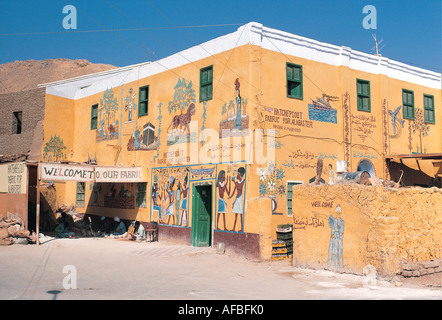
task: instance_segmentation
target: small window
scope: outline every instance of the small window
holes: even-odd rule
[[[91,130],[96,129],[97,129],[98,119],[98,104],[96,104],[91,106]]]
[[[371,112],[371,108],[370,89],[370,82],[368,81],[357,79],[357,107],[358,111],[360,111]]]
[[[200,102],[210,100],[213,98],[213,66],[209,66],[200,70]]]
[[[435,119],[434,100],[434,96],[430,95],[424,95],[424,106],[425,122],[428,123],[435,124]]]
[[[148,114],[148,110],[149,90],[149,86],[143,86],[145,87],[140,87],[139,92],[139,103],[138,116],[143,116]]]
[[[84,207],[85,205],[85,182],[77,182],[76,191],[76,206],[79,207]]]
[[[286,66],[287,89],[287,97],[299,99],[303,100],[303,75],[302,66],[290,63],[287,63]]]
[[[22,132],[22,111],[17,111],[19,112],[13,112],[13,116],[12,131],[13,134],[21,134]]]
[[[292,215],[293,217],[293,187],[297,185],[302,184],[301,182],[287,182],[287,198],[286,196],[287,202],[287,216],[291,217]]]
[[[415,119],[414,102],[414,92],[412,91],[403,89],[402,91],[403,101],[403,117],[406,119],[414,120]]]
[[[146,207],[146,188],[147,184],[142,182],[143,183],[137,183],[136,203],[136,206],[139,207]]]

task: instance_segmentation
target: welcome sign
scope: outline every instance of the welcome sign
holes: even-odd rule
[[[41,180],[52,181],[66,181],[89,182],[98,182],[102,183],[109,182],[143,182],[142,167],[107,167],[101,166],[79,165],[61,164],[41,163],[40,176]]]
[[[95,181],[103,183],[104,182],[143,182],[142,167],[95,167]]]
[[[59,164],[41,163],[41,167],[40,176],[41,180],[54,181],[66,181],[89,182],[94,182],[94,167],[86,165],[73,165]]]

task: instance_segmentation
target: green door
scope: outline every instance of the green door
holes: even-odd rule
[[[211,224],[212,202],[212,186],[208,185],[196,186],[194,184],[192,195],[192,235],[191,242],[193,246],[202,247],[211,245]]]

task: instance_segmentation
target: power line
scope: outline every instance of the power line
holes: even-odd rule
[[[225,69],[229,69],[232,72],[237,76],[239,77],[239,74],[234,70],[229,67],[228,64],[232,55],[233,55],[234,51],[236,48],[240,39],[241,39],[244,29],[243,29],[236,43],[234,48],[229,57],[226,63],[223,62],[218,59],[201,44],[197,45],[200,47],[212,57],[220,63],[224,65],[224,68],[221,74],[220,78],[223,76]],[[177,28],[176,24],[161,11],[152,4],[149,0],[145,0],[149,5],[167,20],[173,25]],[[256,87],[253,83],[251,83],[245,79],[246,82],[260,92],[261,92],[261,89]],[[189,39],[196,42],[196,40],[189,35],[189,34],[184,31],[182,31]],[[221,82],[220,80],[218,81]]]
[[[128,19],[133,23],[138,26],[140,26],[137,22],[127,15],[114,5],[106,0],[102,0],[112,7],[117,11]],[[173,49],[166,43],[152,34],[147,30],[143,30],[157,40],[170,49]],[[185,79],[187,78],[180,75],[176,72],[168,68],[157,61],[152,62],[158,64],[169,71],[170,71],[179,77],[181,77]],[[186,60],[191,64],[195,66],[200,71],[200,67],[195,64],[196,63],[190,60],[179,52],[177,54],[181,56],[182,58]],[[212,96],[222,102],[227,103],[227,101],[214,95]],[[225,84],[219,79],[213,78],[219,81],[218,82],[222,84],[228,88],[232,87],[226,84]],[[195,84],[196,87],[199,88],[199,86]],[[241,34],[239,37],[241,37],[242,33]],[[238,39],[237,44],[239,40],[240,39]],[[212,56],[210,53],[209,54]]]
[[[203,28],[220,27],[231,26],[235,26],[244,25],[241,23],[232,23],[230,24],[225,24],[203,25],[184,26],[162,27],[151,27],[129,28],[111,29],[89,30],[73,30],[59,31],[37,32],[15,33],[0,33],[0,36],[12,36],[33,35],[44,35],[57,34],[80,33],[89,33],[112,32],[136,31],[155,30],[180,29]]]

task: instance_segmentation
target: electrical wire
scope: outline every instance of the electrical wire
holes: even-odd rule
[[[106,0],[102,0],[117,11],[122,15],[124,16],[133,23],[138,26],[140,26],[137,22],[127,15],[114,5]],[[195,63],[184,56],[179,52],[177,54],[194,66],[199,70],[201,69],[200,66],[196,65]],[[162,44],[170,49],[173,49],[166,43],[154,35],[149,32],[145,32],[147,33],[158,41],[162,43]],[[174,73],[181,78],[187,79],[174,71],[161,64],[158,60],[153,62],[158,64],[169,71],[170,71]],[[232,85],[228,85],[224,83],[219,79],[213,77],[213,79],[217,80],[217,81],[225,86],[230,89]],[[219,100],[224,103],[228,103],[226,100],[215,95],[213,95],[213,98],[215,98]],[[195,87],[200,88],[199,86],[195,84]],[[242,34],[241,34],[238,39],[237,44],[239,40]]]
[[[241,23],[232,23],[230,24],[225,24],[203,25],[182,26],[166,27],[151,27],[129,28],[112,29],[90,30],[72,30],[60,31],[38,32],[12,33],[0,33],[0,36],[11,36],[34,35],[40,35],[61,34],[66,34],[71,33],[69,34],[80,33],[89,33],[112,32],[137,31],[152,30],[156,30],[179,29],[204,28],[218,27],[233,26],[237,26],[244,25]]]

